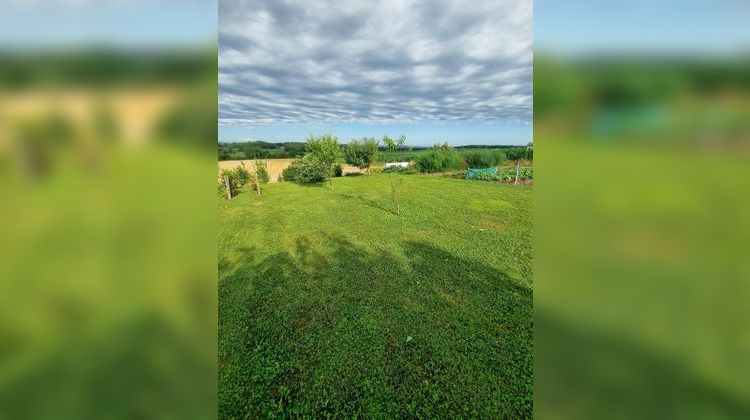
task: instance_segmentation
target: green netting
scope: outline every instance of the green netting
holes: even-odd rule
[[[496,175],[497,173],[497,169],[496,167],[492,167],[490,168],[485,168],[473,169],[471,168],[467,169],[466,175],[466,179],[474,179],[479,175]]]

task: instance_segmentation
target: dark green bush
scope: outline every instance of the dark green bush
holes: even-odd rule
[[[326,164],[309,155],[293,161],[282,173],[284,181],[288,181],[306,184],[322,182],[326,180],[328,173]]]
[[[334,167],[333,171],[334,177],[342,177],[343,175],[343,168],[341,164],[335,164]]]
[[[504,152],[500,150],[479,150],[465,153],[465,160],[469,168],[486,168],[499,166],[507,160]]]
[[[513,160],[517,160],[525,158],[526,159],[533,160],[533,149],[525,147],[513,147],[505,150],[505,155],[506,153],[508,159]]]
[[[426,172],[431,173],[462,169],[465,165],[465,161],[459,152],[451,151],[432,150],[427,152],[418,154],[415,159],[415,167],[420,172]]]

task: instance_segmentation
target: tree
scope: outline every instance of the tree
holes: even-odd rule
[[[345,150],[345,161],[350,164],[357,167],[362,170],[368,169],[377,160],[378,150],[378,142],[373,138],[362,138],[364,139],[350,141]]]
[[[400,206],[398,200],[398,189],[403,182],[402,176],[398,173],[387,172],[387,177],[390,185],[392,202],[393,202],[396,209],[396,214],[400,216]],[[386,148],[390,151],[396,151],[404,145],[406,141],[406,136],[402,134],[397,140],[394,140],[387,135],[383,136],[383,142]]]
[[[254,188],[259,196],[261,195],[261,183],[268,183],[270,179],[267,170],[267,166],[265,161],[257,160],[255,162],[255,174],[254,180],[255,178]]]
[[[331,181],[330,179],[333,173],[333,166],[336,161],[342,154],[340,146],[336,137],[328,134],[317,137],[310,136],[306,143],[306,149],[309,155],[322,165],[326,170],[326,176],[330,185]]]

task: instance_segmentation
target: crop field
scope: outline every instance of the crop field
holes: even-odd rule
[[[219,199],[219,417],[226,418],[277,416],[478,417],[532,417],[532,187],[418,175],[404,175],[400,193],[401,216],[394,214],[386,174],[334,178],[331,185],[268,184],[260,197],[246,190],[230,201]]]
[[[426,148],[428,149],[421,149],[410,151],[406,150],[390,151],[385,151],[381,152],[383,161],[387,162],[408,161],[412,160],[419,154],[428,152],[432,149]],[[503,150],[500,148],[496,149],[488,148],[475,148],[468,147],[464,148],[455,149],[461,153],[466,153],[479,151],[494,150]]]

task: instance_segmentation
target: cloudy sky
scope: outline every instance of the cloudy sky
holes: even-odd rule
[[[323,1],[313,0],[219,0],[219,141],[245,139],[282,140],[303,140],[307,135],[331,132],[346,142],[352,137],[407,134],[410,144],[428,144],[446,140],[455,144],[524,144],[532,138],[532,0],[493,1],[437,0],[408,1],[402,0]]]

